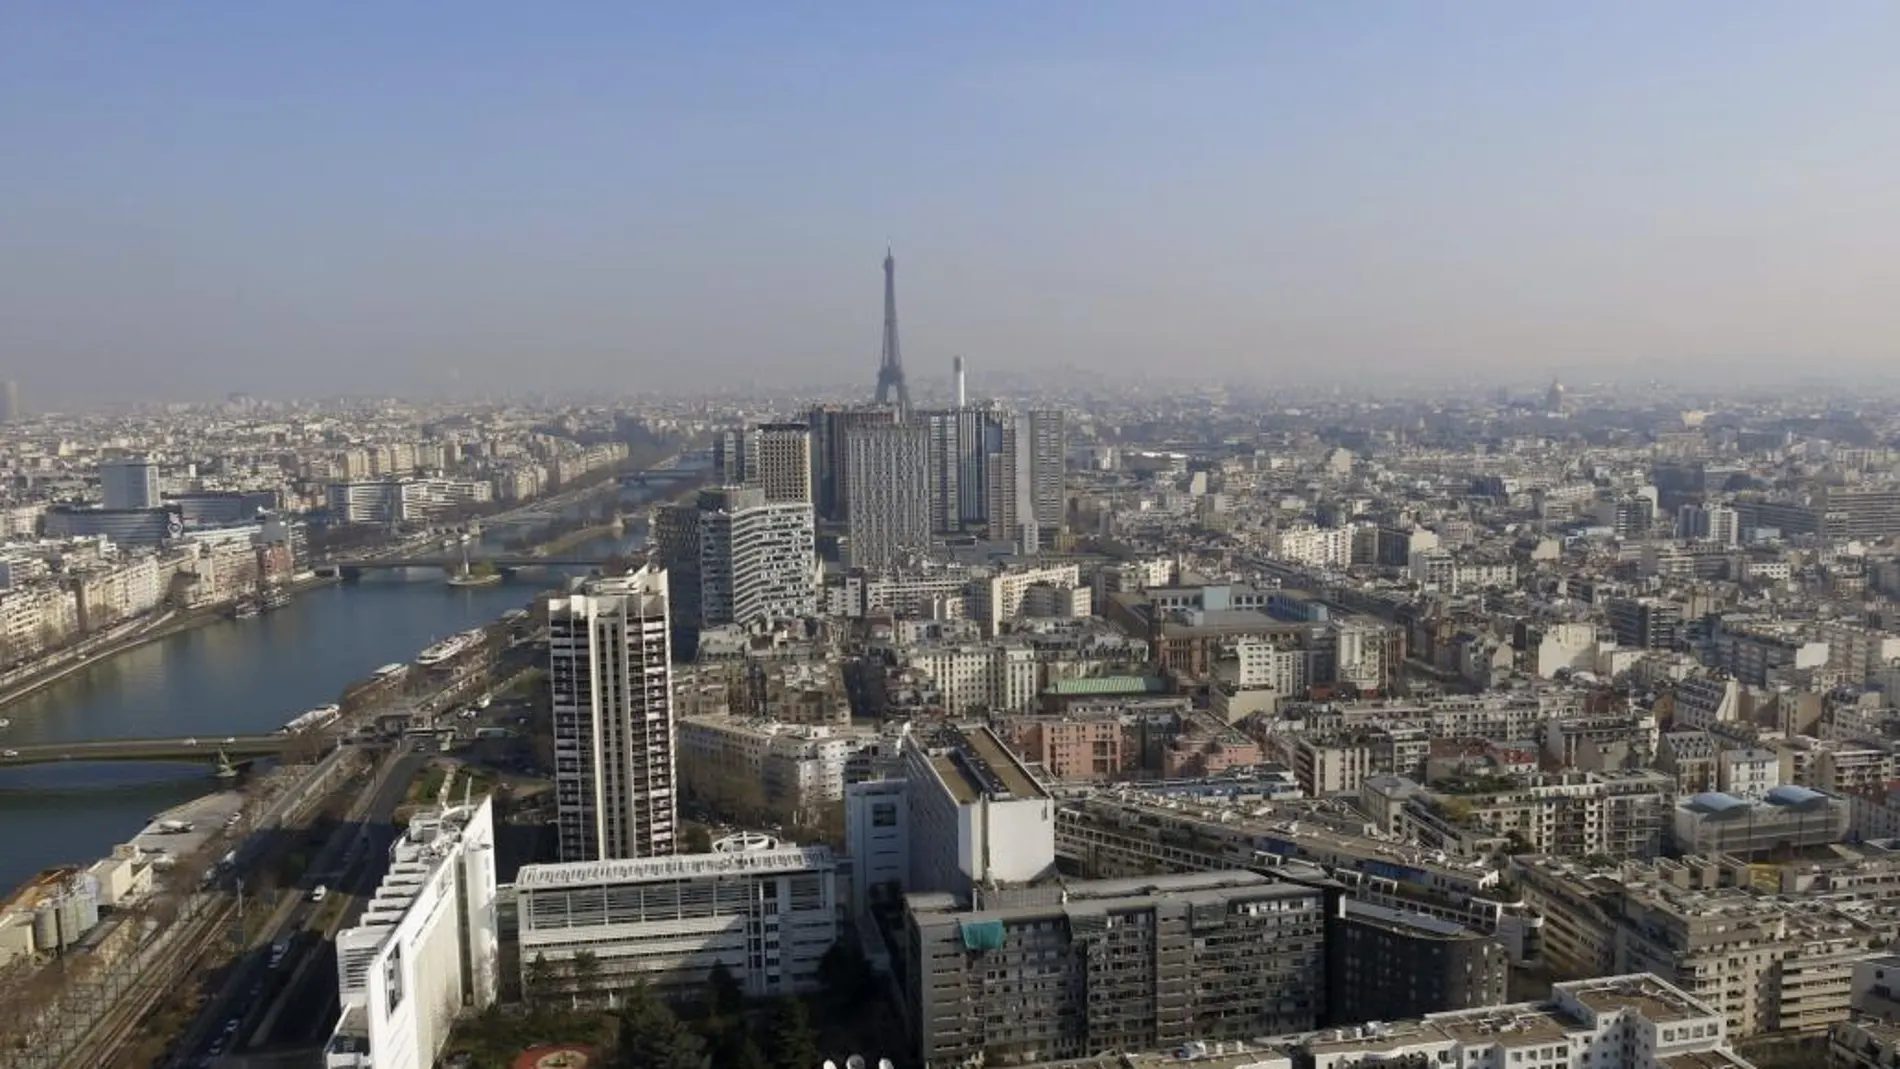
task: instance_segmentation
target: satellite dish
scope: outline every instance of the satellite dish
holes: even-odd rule
[[[823,1069],[839,1069],[834,1060],[827,1059],[823,1064]]]
[[[846,1069],[865,1069],[866,1063],[864,1058],[858,1054],[852,1054],[847,1058],[846,1065]]]
[[[878,1065],[878,1069],[895,1069],[893,1063],[887,1058],[880,1058]]]

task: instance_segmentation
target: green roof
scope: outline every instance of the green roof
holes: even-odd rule
[[[1047,693],[1058,695],[1087,695],[1143,693],[1157,694],[1167,692],[1167,681],[1160,677],[1126,675],[1062,679],[1051,681]]]

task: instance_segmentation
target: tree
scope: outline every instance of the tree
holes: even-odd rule
[[[794,997],[787,996],[779,999],[774,1009],[771,1022],[770,1063],[773,1069],[808,1069],[820,1063],[816,1038],[811,1025],[809,1012],[804,1002]]]
[[[544,1009],[556,979],[556,970],[546,957],[545,953],[537,953],[524,971],[524,997],[535,1010]]]
[[[723,962],[714,966],[709,975],[707,985],[711,1008],[714,1014],[722,1015],[734,1012],[740,1008],[744,997],[741,985]]]
[[[600,966],[597,956],[592,952],[585,949],[576,952],[572,960],[572,971],[576,994],[582,1002],[591,1002],[600,992]]]
[[[690,854],[703,854],[712,852],[713,846],[710,831],[703,824],[694,823],[687,825],[683,852]]]
[[[726,1050],[722,1052],[718,1062],[720,1069],[771,1069],[770,1063],[756,1041],[741,1031],[736,1041]]]
[[[619,1028],[614,1065],[620,1069],[710,1069],[711,1059],[705,1051],[703,1040],[682,1025],[669,1007],[657,998],[646,985],[640,984],[630,991],[619,1016]]]
[[[852,1004],[869,995],[873,984],[873,969],[860,951],[840,941],[834,943],[820,960],[817,977],[829,996],[841,1004]]]

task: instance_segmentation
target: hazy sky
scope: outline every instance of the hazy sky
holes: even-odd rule
[[[974,385],[988,368],[1097,367],[1266,382],[1310,376],[1427,376],[1656,367],[1756,375],[1786,359],[1804,370],[1885,368],[1900,342],[1900,5],[1884,0],[1532,3],[1522,1],[800,2],[86,3],[20,0],[0,7],[0,371],[42,397],[496,388],[682,388],[723,383],[873,380],[878,355],[882,250],[895,243],[906,361],[915,382],[967,353]]]

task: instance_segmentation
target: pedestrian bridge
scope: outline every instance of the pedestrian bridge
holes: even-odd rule
[[[225,766],[244,763],[243,759],[278,756],[295,736],[281,734],[216,737],[193,737],[81,741],[7,746],[0,740],[0,767],[34,765],[60,762],[137,761],[217,764]]]

